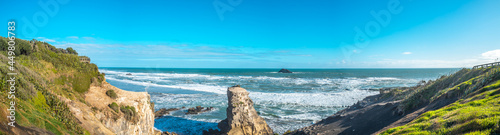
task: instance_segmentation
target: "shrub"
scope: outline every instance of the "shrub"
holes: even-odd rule
[[[136,114],[135,107],[129,106],[121,106],[120,108],[121,112],[123,112],[125,116],[126,119],[130,121],[134,121],[135,119]]]
[[[116,93],[115,94],[114,90],[108,90],[107,92],[106,90],[106,95],[113,99],[116,99],[118,97]]]
[[[117,103],[113,102],[114,103],[109,104],[109,107],[113,110],[118,113],[120,110],[120,108]]]
[[[69,54],[73,54],[78,55],[78,54],[72,47],[68,47],[66,50]]]

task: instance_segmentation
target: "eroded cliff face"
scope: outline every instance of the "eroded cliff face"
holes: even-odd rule
[[[264,119],[258,115],[253,105],[253,101],[249,97],[249,92],[238,86],[233,87],[229,87],[227,93],[228,99],[227,118],[219,123],[218,127],[221,129],[222,134],[235,135],[272,135],[273,133],[272,129],[268,126]]]
[[[99,85],[92,85],[89,90],[85,95],[85,100],[86,104],[68,99],[66,101],[77,119],[81,122],[82,127],[89,131],[91,134],[106,135],[112,134],[123,135],[135,135],[154,134],[154,116],[153,105],[150,101],[150,95],[145,92],[135,92],[125,91],[115,87],[104,81]],[[124,112],[113,110],[108,106],[114,102],[120,106],[129,106],[135,108],[135,115],[131,118],[126,118]],[[106,95],[107,90],[114,90],[118,97],[114,99]]]

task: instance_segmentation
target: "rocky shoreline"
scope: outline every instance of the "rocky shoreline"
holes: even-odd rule
[[[402,116],[398,114],[397,108],[401,101],[399,100],[395,100],[392,98],[384,96],[384,90],[381,89],[380,94],[375,95],[367,97],[353,105],[346,108],[325,119],[322,120],[310,126],[306,127],[293,131],[289,132],[288,135],[297,135],[336,134],[372,134],[378,131],[388,125],[402,118]]]
[[[198,114],[210,111],[214,109],[213,107],[209,107],[195,106],[197,107],[192,107],[188,109],[187,110],[187,111],[183,113],[187,115]],[[164,116],[168,114],[170,114],[170,112],[175,111],[181,110],[186,108],[187,107],[183,107],[179,108],[162,108],[156,111],[155,112],[155,118],[158,118]]]

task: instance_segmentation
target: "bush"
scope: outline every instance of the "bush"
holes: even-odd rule
[[[115,94],[114,90],[108,90],[107,92],[106,90],[106,95],[113,99],[116,99],[118,97],[116,93]]]
[[[14,52],[16,56],[24,55],[28,55],[32,53],[32,49],[31,45],[28,41],[20,39],[15,39],[15,48]],[[7,38],[1,37],[0,40],[0,49],[3,51],[7,51],[8,49],[8,41],[11,41]]]
[[[130,121],[134,121],[135,119],[136,114],[135,107],[129,106],[121,106],[120,108],[121,112],[123,112],[125,116],[126,119]]]
[[[113,110],[118,113],[120,110],[120,108],[116,102],[114,102],[110,104],[109,103],[109,107]]]
[[[66,50],[69,54],[73,54],[78,55],[78,54],[72,47],[68,47]]]

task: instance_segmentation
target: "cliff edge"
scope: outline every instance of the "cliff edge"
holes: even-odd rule
[[[154,134],[154,111],[152,103],[150,103],[150,95],[145,92],[132,92],[119,89],[104,81],[101,85],[93,85],[85,95],[85,100],[87,105],[69,100],[66,100],[71,110],[77,119],[82,122],[82,127],[88,130],[91,134],[102,135],[112,134],[123,135],[131,135]],[[120,106],[120,109],[125,109],[125,107],[135,108],[133,114],[132,118],[127,118],[125,111],[121,110],[117,112],[109,106],[114,103]],[[116,98],[112,98],[105,93],[110,90],[113,90],[117,96]]]
[[[2,91],[0,91],[0,102],[0,122],[0,134],[21,134],[25,135],[56,134],[78,134],[109,135],[118,134],[122,135],[145,134],[158,134],[159,132],[153,130],[154,122],[153,103],[150,102],[150,96],[144,92],[131,92],[118,89],[105,81],[104,74],[99,72],[97,65],[90,63],[90,59],[85,56],[78,56],[77,52],[70,47],[64,49],[55,47],[45,42],[34,40],[29,41],[15,38],[16,50],[7,50],[9,46],[6,42],[11,40],[0,36],[0,87]],[[15,73],[8,77],[7,73]],[[11,91],[3,91],[10,87]],[[9,57],[14,53],[16,57]],[[80,59],[87,58],[87,60]]]

